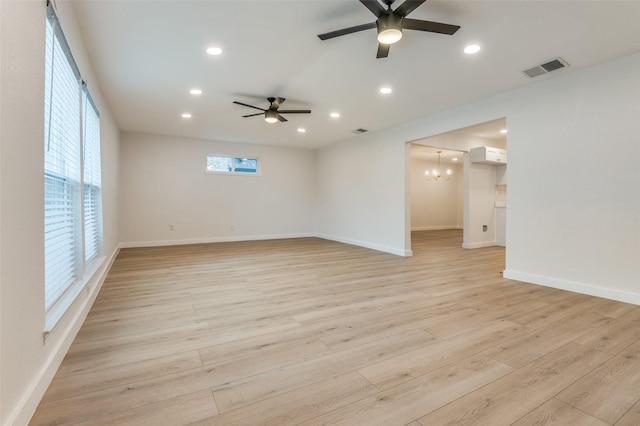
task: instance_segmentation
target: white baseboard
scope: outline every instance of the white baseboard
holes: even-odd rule
[[[227,242],[248,241],[267,240],[314,237],[316,235],[312,233],[299,233],[297,234],[260,235],[240,236],[211,237],[201,238],[168,240],[145,241],[137,242],[125,242],[120,244],[120,247],[125,248],[154,247],[180,245],[201,244]]]
[[[94,302],[121,247],[117,247],[109,258],[98,268],[90,281],[80,293],[71,306],[76,307],[73,317],[69,320],[63,321],[56,327],[47,340],[52,346],[48,352],[47,358],[33,380],[16,406],[15,410],[7,417],[7,425],[24,425],[28,424],[43,396],[54,377]]]
[[[368,248],[401,256],[412,256],[412,250],[402,250],[386,246],[353,239],[349,239],[330,235],[310,233],[303,233],[299,234],[263,235],[254,236],[222,237],[173,240],[143,241],[141,242],[129,242],[121,243],[121,248],[155,247],[177,245],[200,244],[226,242],[244,241],[267,240],[295,238],[302,238],[315,237],[357,246]]]
[[[316,234],[316,237],[329,240],[338,242],[362,247],[384,252],[396,255],[405,257],[409,257],[413,255],[412,250],[408,250],[400,249],[363,241],[358,240],[339,237],[331,235],[323,234]]]
[[[533,274],[509,270],[506,270],[502,273],[504,278],[540,285],[592,296],[604,298],[637,305],[640,305],[640,293],[633,293],[582,283]]]
[[[413,227],[412,226],[411,231],[423,231],[444,230],[453,230],[451,229],[459,230],[464,229],[460,226],[453,225],[455,226],[442,225],[444,226],[431,226]]]
[[[490,241],[490,242],[470,243],[464,243],[462,244],[462,248],[467,249],[474,249],[488,247],[492,247],[497,245],[495,241]]]

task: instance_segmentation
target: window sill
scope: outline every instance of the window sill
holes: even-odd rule
[[[105,256],[98,256],[89,264],[83,277],[75,281],[67,291],[45,314],[45,324],[43,332],[45,341],[64,317],[81,293],[86,289],[88,298],[89,294],[90,284],[96,277],[96,273],[104,263],[106,258]]]
[[[225,172],[211,171],[205,170],[205,174],[215,175],[236,176],[261,176],[261,172],[234,172],[236,171],[229,172]]]

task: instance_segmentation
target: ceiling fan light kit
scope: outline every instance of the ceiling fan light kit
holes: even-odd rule
[[[378,19],[376,23],[378,34],[377,39],[379,43],[386,44],[393,44],[399,41],[402,37],[402,19],[394,14],[389,14]]]
[[[395,0],[383,0],[387,7],[386,9],[376,0],[359,0],[364,6],[378,18],[375,22],[359,25],[325,33],[318,35],[321,40],[325,40],[361,31],[369,29],[377,28],[377,39],[378,43],[377,58],[385,58],[389,55],[390,45],[399,41],[403,35],[403,29],[408,29],[450,35],[452,35],[460,29],[460,26],[436,22],[405,18],[418,7],[423,4],[426,0],[406,0],[398,7],[394,11],[391,7]]]
[[[269,101],[270,105],[268,109],[258,107],[241,102],[235,101],[233,103],[243,106],[264,111],[259,113],[244,115],[244,118],[256,116],[260,115],[264,115],[264,119],[268,124],[276,123],[277,121],[284,122],[288,121],[282,114],[307,114],[311,113],[311,110],[279,110],[280,106],[287,99],[279,97],[270,97],[266,99]]]
[[[270,124],[275,123],[278,121],[278,115],[276,111],[274,110],[268,110],[266,111],[265,112],[265,121]]]

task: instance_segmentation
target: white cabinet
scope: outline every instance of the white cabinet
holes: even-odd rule
[[[470,159],[472,163],[477,163],[495,165],[507,164],[507,159],[506,150],[498,148],[488,147],[484,146],[482,147],[472,148],[470,151]]]

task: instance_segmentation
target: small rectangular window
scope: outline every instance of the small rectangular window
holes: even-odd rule
[[[236,172],[253,173],[257,173],[258,169],[257,170],[258,164],[258,160],[254,158],[234,158],[234,171]]]
[[[214,154],[207,154],[207,166],[206,171],[212,173],[251,174],[259,174],[260,170],[259,165],[259,158],[253,157],[248,158]]]

